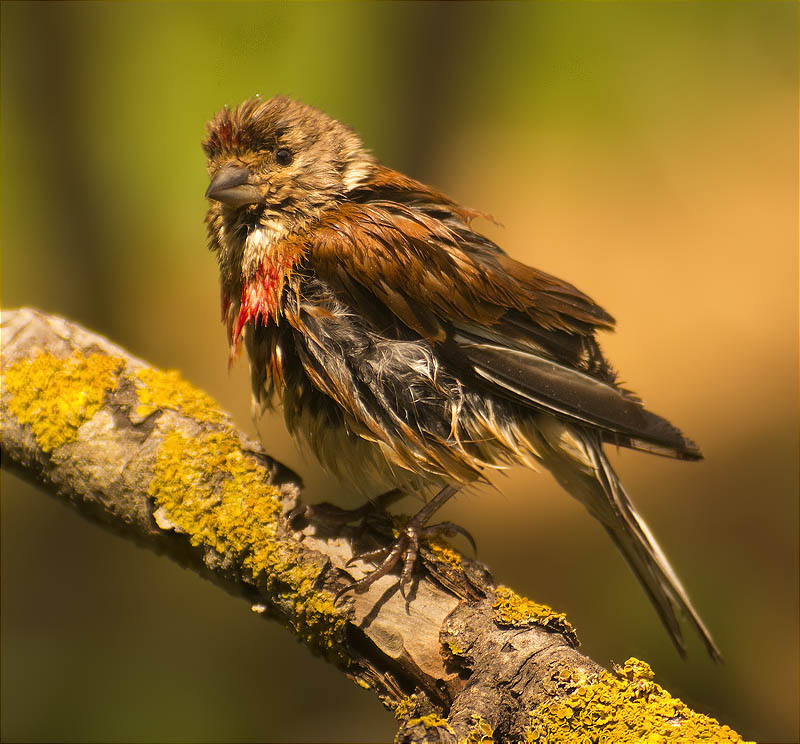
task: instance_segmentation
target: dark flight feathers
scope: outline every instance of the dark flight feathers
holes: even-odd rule
[[[701,459],[697,446],[663,418],[647,411],[636,397],[616,384],[614,375],[595,339],[596,329],[613,329],[614,319],[573,285],[511,259],[496,245],[470,228],[469,221],[480,214],[460,207],[427,186],[393,173],[352,194],[354,201],[343,202],[331,218],[323,217],[313,234],[310,257],[313,268],[359,314],[378,318],[384,308],[411,330],[435,343],[456,350],[487,392],[517,401],[522,405],[600,429],[605,442],[683,459]]]

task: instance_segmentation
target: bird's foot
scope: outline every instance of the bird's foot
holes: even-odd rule
[[[379,549],[357,554],[347,561],[348,566],[357,561],[362,561],[375,564],[376,568],[364,577],[343,588],[336,594],[335,602],[350,591],[363,592],[380,579],[401,564],[400,590],[403,597],[408,599],[416,565],[425,541],[442,537],[464,536],[476,552],[475,541],[467,530],[451,522],[444,522],[433,525],[425,526],[424,519],[427,515],[418,514],[407,522],[393,543]]]

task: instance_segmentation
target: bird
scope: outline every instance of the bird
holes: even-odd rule
[[[232,362],[243,344],[249,358],[253,405],[258,414],[281,405],[288,431],[337,477],[364,493],[415,494],[426,502],[377,559],[373,571],[350,587],[358,592],[398,567],[404,596],[415,567],[420,540],[438,530],[428,520],[461,488],[486,482],[491,472],[516,464],[545,467],[606,529],[647,593],[679,653],[686,655],[679,616],[685,616],[714,660],[721,653],[668,560],[603,452],[606,444],[689,461],[703,459],[698,446],[619,383],[597,340],[597,332],[613,330],[615,318],[572,284],[515,260],[473,225],[490,216],[457,203],[447,195],[379,162],[354,130],[316,108],[281,94],[267,99],[255,96],[234,107],[225,106],[208,121],[203,145],[209,174],[207,224],[208,244],[219,265],[222,313]]]

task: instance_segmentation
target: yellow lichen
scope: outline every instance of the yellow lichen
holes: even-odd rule
[[[447,650],[453,657],[460,657],[465,655],[466,651],[452,641],[448,640],[446,644]]]
[[[654,682],[652,669],[646,663],[632,658],[616,669],[614,674],[604,672],[590,684],[577,680],[568,696],[542,704],[530,713],[531,721],[525,732],[525,741],[553,744],[568,744],[588,741],[603,743],[627,744],[710,741],[717,742],[742,742],[741,738],[735,731],[711,718],[693,711]],[[558,684],[568,682],[564,670],[559,670]]]
[[[549,607],[518,595],[510,589],[504,586],[499,586],[496,591],[495,601],[493,605],[493,618],[496,625],[514,627],[527,627],[533,625],[538,625],[557,632],[565,636],[572,645],[578,645],[577,635],[573,627],[567,619],[565,614],[556,612]]]
[[[442,728],[448,733],[455,736],[455,732],[446,720],[434,713],[432,713],[418,718],[414,718],[407,721],[405,728],[410,728],[414,726],[420,725],[427,729],[438,728]]]
[[[458,744],[489,744],[493,744],[494,740],[494,730],[479,714],[472,714],[470,717],[470,728],[465,739],[460,739]]]
[[[157,518],[178,531],[187,534],[192,544],[211,548],[223,558],[232,558],[255,578],[265,579],[278,604],[290,606],[289,621],[300,638],[314,649],[334,660],[346,663],[340,649],[347,616],[335,607],[332,595],[313,588],[321,568],[286,541],[275,539],[278,515],[281,509],[276,488],[266,482],[264,470],[254,459],[242,452],[238,437],[228,429],[192,437],[174,431],[167,434],[158,451],[149,492],[158,507]]]
[[[432,553],[434,559],[440,562],[448,564],[459,571],[463,568],[463,560],[461,555],[454,549],[444,541],[440,539],[430,539],[426,541]]]
[[[100,410],[107,394],[117,388],[119,371],[124,363],[122,359],[99,354],[84,355],[78,351],[66,358],[58,358],[48,353],[10,365],[3,376],[3,385],[9,411],[22,424],[29,426],[40,448],[47,453],[78,439],[78,430]]]
[[[397,720],[404,720],[410,717],[416,711],[418,703],[418,697],[416,693],[405,697],[399,701],[394,709],[394,715]]]
[[[167,434],[158,449],[149,491],[157,507],[156,520],[186,534],[193,545],[211,548],[224,560],[231,559],[260,581],[264,576],[276,602],[290,609],[286,614],[299,637],[316,650],[345,665],[347,660],[341,651],[346,615],[335,607],[332,595],[313,587],[321,568],[296,547],[275,537],[280,504],[278,491],[267,482],[265,471],[255,459],[242,452],[240,441],[229,426],[219,430],[193,438],[176,431]],[[29,425],[42,451],[49,452],[78,438],[79,429],[100,410],[108,393],[117,390],[125,360],[100,354],[85,355],[77,351],[63,360],[48,354],[9,365],[1,381],[9,412],[22,424]],[[135,373],[140,404],[136,412],[140,417],[162,408],[174,409],[199,421],[224,424],[229,420],[212,399],[181,379],[177,373],[144,368]]]
[[[183,379],[176,370],[164,371],[151,368],[144,368],[137,371],[135,375],[140,384],[137,391],[140,404],[136,411],[137,416],[143,418],[160,409],[171,409],[179,411],[185,415],[199,421],[205,421],[215,423],[225,423],[227,417],[212,398]]]

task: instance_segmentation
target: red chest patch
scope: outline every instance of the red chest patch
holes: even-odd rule
[[[246,324],[252,322],[255,326],[261,320],[262,324],[266,325],[270,316],[277,322],[280,297],[285,278],[285,268],[263,261],[255,276],[244,280],[238,315],[230,335],[230,342],[232,346],[236,346],[243,328]]]

